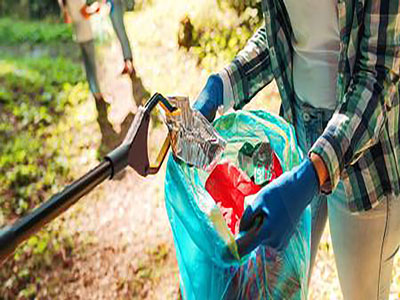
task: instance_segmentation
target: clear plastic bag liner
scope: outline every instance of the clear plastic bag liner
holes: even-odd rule
[[[180,274],[180,282],[181,292],[184,299],[306,299],[307,291],[307,282],[310,254],[310,237],[311,217],[309,209],[304,212],[286,249],[279,254],[265,246],[260,246],[245,258],[239,259],[234,236],[228,227],[218,207],[206,190],[204,186],[209,174],[203,170],[191,167],[182,162],[178,162],[171,156],[168,161],[165,184],[166,207],[173,235]],[[281,118],[263,111],[240,111],[222,116],[213,123],[216,130],[227,143],[221,159],[226,159],[238,166],[238,154],[245,142],[255,144],[268,140],[279,160],[284,172],[291,169],[300,163],[302,154],[296,142],[293,128]]]

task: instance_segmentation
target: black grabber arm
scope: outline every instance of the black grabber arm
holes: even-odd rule
[[[81,198],[105,180],[113,177],[129,165],[141,175],[144,176],[157,173],[167,153],[169,146],[169,139],[168,136],[159,154],[155,165],[151,165],[148,158],[147,139],[150,115],[155,106],[158,104],[168,113],[179,113],[179,111],[170,104],[161,94],[155,93],[147,102],[144,107],[140,106],[127,135],[121,145],[109,153],[101,163],[93,169],[55,195],[27,215],[21,218],[11,225],[0,229],[0,265],[4,262],[7,257],[14,251],[17,246],[48,223],[64,212]]]

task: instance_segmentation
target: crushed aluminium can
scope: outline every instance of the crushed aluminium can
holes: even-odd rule
[[[184,96],[167,97],[171,104],[179,109],[179,113],[169,114],[165,115],[165,122],[168,128],[171,141],[172,150],[175,156],[189,165],[208,170],[212,169],[223,153],[226,143],[203,115],[190,107],[189,98]]]

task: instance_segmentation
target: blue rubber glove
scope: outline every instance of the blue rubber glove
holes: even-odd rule
[[[208,121],[212,122],[214,120],[218,107],[223,104],[223,82],[219,75],[214,74],[209,77],[205,86],[194,103],[193,108],[197,110],[206,117]]]
[[[262,189],[258,194],[254,202],[246,208],[240,223],[240,237],[241,243],[238,242],[239,254],[243,257],[249,253],[261,244],[267,245],[278,251],[283,250],[287,245],[296,227],[302,213],[319,191],[319,183],[317,174],[310,159],[306,158],[300,165],[290,171],[285,173]]]

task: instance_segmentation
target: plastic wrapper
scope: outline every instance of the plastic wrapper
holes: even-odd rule
[[[183,162],[174,160],[172,155],[168,161],[165,184],[166,207],[173,234],[180,275],[181,294],[184,299],[306,299],[310,251],[310,236],[311,218],[309,209],[305,210],[286,249],[279,253],[265,246],[260,246],[243,259],[239,257],[234,233],[229,227],[218,205],[205,188],[205,184],[210,174],[202,169],[191,167]],[[293,128],[280,117],[261,111],[241,111],[223,116],[214,122],[214,128],[227,143],[219,161],[226,160],[240,169],[239,153],[246,142],[254,146],[267,141],[279,160],[283,172],[291,169],[300,163],[302,155],[296,142]]]
[[[263,185],[273,180],[282,174],[282,168],[278,158],[275,153],[272,149],[269,141],[265,141],[259,143],[254,146],[250,143],[246,142],[239,151],[238,157],[239,167],[246,172],[249,177],[253,180],[255,184],[259,185]]]
[[[167,97],[171,104],[179,109],[180,114],[166,114],[165,121],[168,126],[172,149],[176,157],[182,160],[186,163],[193,166],[204,169],[211,168],[220,157],[224,149],[226,143],[204,116],[197,111],[191,109],[188,97],[180,96]]]
[[[244,212],[245,198],[248,196],[256,194],[261,188],[261,186],[255,184],[247,175],[247,174],[238,168],[232,163],[228,161],[224,161],[218,163],[212,171],[206,181],[205,186],[206,191],[210,194],[218,206],[231,232],[236,236],[239,232],[239,222]]]

